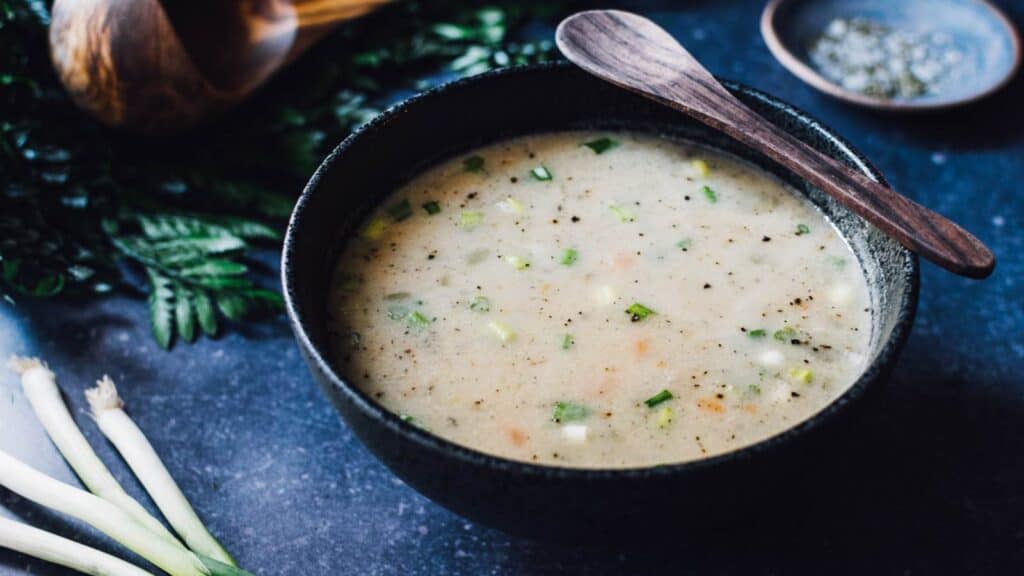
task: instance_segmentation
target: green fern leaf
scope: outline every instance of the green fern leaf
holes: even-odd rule
[[[186,342],[191,342],[195,340],[196,336],[196,325],[193,314],[193,306],[188,289],[180,283],[174,283],[175,312],[175,318],[178,335]]]
[[[160,346],[166,349],[170,348],[173,335],[173,326],[174,308],[173,303],[174,293],[169,279],[150,268],[146,269],[150,281],[151,289],[148,302],[153,335]]]
[[[217,334],[218,329],[216,313],[209,297],[204,290],[195,290],[193,293],[193,304],[200,328],[205,335],[212,337]]]
[[[278,231],[271,227],[257,221],[240,218],[223,218],[219,220],[227,230],[234,235],[246,239],[261,239],[275,241],[280,241],[282,237]]]
[[[198,264],[181,269],[180,273],[184,276],[188,277],[203,276],[238,276],[246,273],[248,269],[244,264],[238,263],[231,260],[221,259],[207,259]]]
[[[249,313],[249,306],[248,302],[245,298],[233,293],[226,293],[224,294],[217,294],[216,299],[217,305],[222,314],[231,320],[238,321],[242,320]]]

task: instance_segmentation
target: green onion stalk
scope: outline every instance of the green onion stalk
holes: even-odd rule
[[[64,483],[34,469],[0,449],[0,485],[21,496],[38,504],[86,522],[160,568],[172,576],[212,576],[211,572],[199,557],[182,547],[155,536],[121,508],[93,494]]]
[[[0,517],[0,546],[84,573],[96,576],[153,576],[153,574],[106,553],[49,532],[35,528],[11,519]]]
[[[119,396],[115,384],[107,375],[97,382],[97,388],[87,390],[86,395],[94,417],[103,434],[111,441],[143,485],[169,523],[190,548],[199,554],[230,566],[236,566],[234,559],[206,528],[144,434],[123,409],[123,402]]]
[[[91,492],[119,507],[133,517],[137,522],[155,535],[175,543],[179,541],[136,500],[125,491],[96,454],[72,418],[57,386],[55,375],[37,358],[11,357],[8,362],[9,367],[20,374],[23,391],[37,417],[53,442],[80,479]]]

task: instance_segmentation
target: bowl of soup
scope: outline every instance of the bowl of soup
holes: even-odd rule
[[[596,80],[567,64],[551,64],[503,70],[448,84],[397,105],[341,143],[314,174],[295,209],[285,242],[282,275],[290,321],[312,373],[352,430],[395,474],[425,495],[466,517],[516,533],[576,539],[645,532],[669,522],[690,527],[735,523],[767,500],[777,501],[805,481],[807,458],[827,457],[835,438],[856,430],[854,417],[881,386],[910,330],[916,305],[918,270],[916,257],[804,181],[758,153],[669,109]],[[804,113],[763,93],[727,81],[726,86],[748,106],[807,143],[875,179],[882,176],[842,139]]]

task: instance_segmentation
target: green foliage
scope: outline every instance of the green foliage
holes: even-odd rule
[[[0,0],[0,298],[13,303],[20,297],[50,297],[72,293],[94,296],[114,291],[148,294],[153,334],[161,345],[218,333],[219,317],[240,321],[280,307],[280,296],[257,286],[272,281],[273,275],[247,264],[254,251],[274,248],[296,195],[319,161],[333,146],[396,99],[449,78],[482,72],[496,67],[547,60],[555,54],[551,42],[522,42],[518,36],[528,20],[553,19],[566,10],[566,2],[523,4],[505,1],[489,8],[454,0],[398,1],[341,28],[234,113],[197,132],[176,139],[145,139],[111,131],[87,119],[69,100],[52,71],[47,50],[48,3],[37,0]]]

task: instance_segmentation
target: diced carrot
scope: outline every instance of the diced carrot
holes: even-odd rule
[[[615,269],[624,270],[631,268],[634,262],[634,259],[630,254],[620,253],[615,256],[613,260],[613,266]]]
[[[507,427],[507,433],[510,440],[515,446],[520,447],[526,442],[527,438],[526,434],[519,428],[515,427]]]
[[[742,409],[746,412],[752,414],[756,414],[757,412],[757,406],[753,404],[747,404],[742,407]]]
[[[723,414],[726,410],[725,406],[718,399],[710,398],[703,399],[699,399],[697,403],[699,408],[718,414]]]
[[[647,338],[642,338],[634,341],[634,350],[636,358],[643,358],[649,350],[650,340]]]

